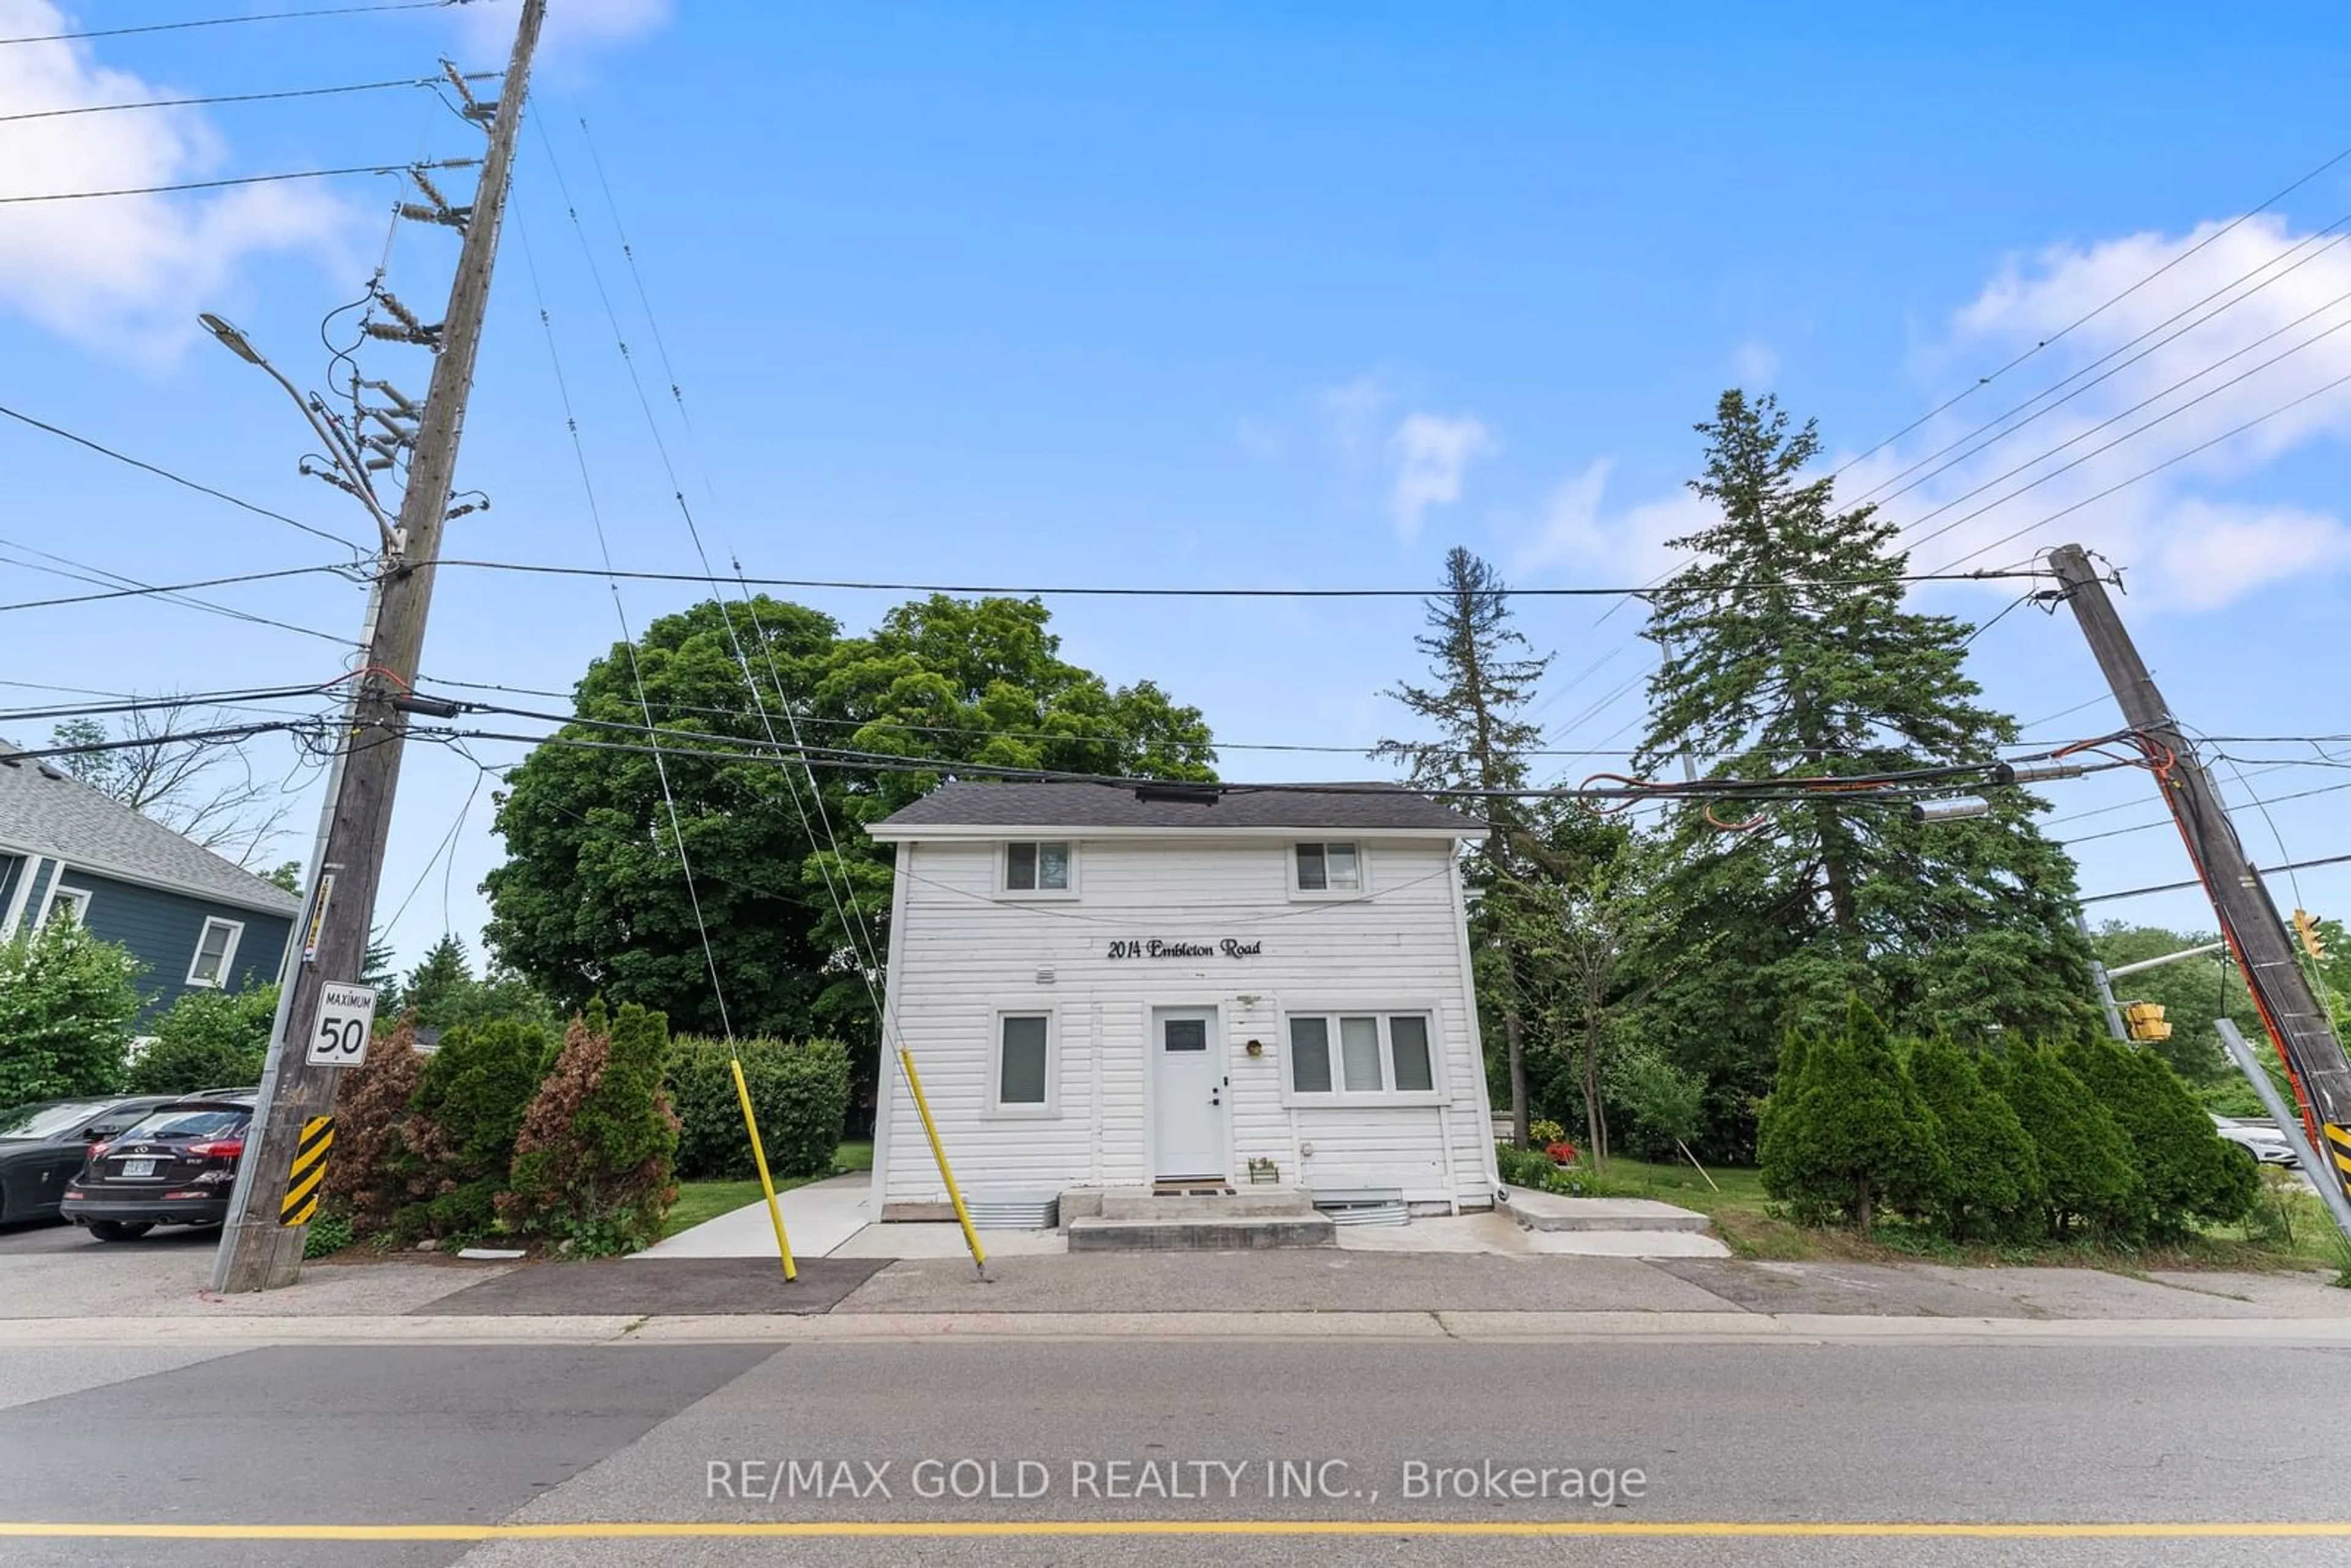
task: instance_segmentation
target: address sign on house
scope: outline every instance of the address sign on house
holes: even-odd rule
[[[1262,939],[1246,942],[1228,936],[1213,943],[1156,939],[1111,939],[1106,956],[1112,959],[1192,959],[1222,956],[1234,959],[1244,959],[1261,956]]]

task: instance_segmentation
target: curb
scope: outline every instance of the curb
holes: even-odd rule
[[[2057,1320],[1695,1312],[1276,1312],[987,1313],[537,1317],[396,1316],[68,1318],[0,1320],[0,1348],[147,1344],[215,1344],[229,1348],[272,1344],[607,1344],[718,1343],[826,1343],[1068,1340],[1377,1340],[1886,1345],[2146,1343],[2351,1346],[2351,1319],[2156,1319]]]

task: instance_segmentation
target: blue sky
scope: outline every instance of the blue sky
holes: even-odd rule
[[[495,503],[451,529],[451,554],[590,564],[597,554],[538,312],[546,308],[615,558],[628,567],[690,569],[693,553],[602,302],[609,296],[705,534],[755,575],[973,581],[1419,586],[1461,542],[1526,587],[1646,582],[1698,514],[1681,488],[1715,395],[1741,383],[1818,417],[1846,486],[1924,535],[1914,566],[2002,565],[2076,537],[2127,569],[2126,614],[2180,716],[2210,733],[2311,735],[2351,728],[2336,651],[2351,547],[2338,497],[2350,399],[2351,313],[2350,158],[2257,214],[2256,205],[2351,144],[2338,105],[2351,38],[2323,9],[2154,6],[1649,10],[1555,6],[859,6],[556,0],[460,476]],[[0,402],[354,538],[356,509],[292,469],[306,435],[280,392],[195,332],[197,308],[226,315],[306,385],[324,381],[319,318],[357,298],[383,249],[392,181],[359,178],[199,194],[0,207]],[[1066,653],[1116,681],[1157,678],[1233,741],[1369,744],[1399,722],[1380,691],[1414,669],[1412,603],[1060,602]],[[324,86],[500,64],[514,5],[0,47],[0,109]],[[465,154],[473,133],[420,90],[0,124],[0,195]],[[332,547],[0,420],[0,602],[71,591],[20,547],[157,582],[323,562]],[[0,616],[2,707],[47,700],[36,683],[144,694],[329,678],[340,656],[328,642],[141,600]],[[560,689],[618,631],[601,585],[450,571],[435,598],[427,673]],[[406,954],[483,918],[475,886],[498,853],[473,765],[420,747],[404,772],[383,907]],[[1541,716],[1560,748],[1629,747],[1647,656],[1628,611],[1527,600],[1524,629],[1559,659]],[[1984,633],[1975,666],[1991,698],[2054,741],[2112,727],[2115,715],[2072,622],[2025,609]],[[288,7],[222,0],[0,0],[0,37]],[[2351,852],[2351,790],[2281,803],[2240,823],[2257,860]],[[2056,832],[2081,838],[2161,815],[2144,777],[2113,775],[2055,790]],[[2086,889],[2183,877],[2177,837],[2161,828],[2081,842]],[[311,577],[208,597],[335,633],[357,625],[358,591]],[[1883,482],[2049,388],[2079,392],[1998,443],[1907,491]],[[388,283],[437,318],[453,238],[402,225]],[[1359,758],[1231,751],[1228,777],[1361,776]],[[2336,768],[2294,765],[2230,788],[2271,798],[2347,780]],[[2302,875],[2310,908],[2351,911],[2351,867]],[[1938,590],[1930,603],[1984,618],[2014,596],[2006,586]],[[422,356],[379,344],[367,368],[421,393]],[[2179,895],[2102,908],[2190,925],[2210,915]],[[2024,360],[1892,446],[1870,449],[2022,353]],[[685,601],[682,591],[628,587],[632,624]],[[804,596],[862,628],[889,597]],[[614,235],[615,212],[639,262],[651,324]],[[669,406],[656,328],[693,420]]]

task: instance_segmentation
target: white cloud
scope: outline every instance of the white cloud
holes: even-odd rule
[[[2275,500],[2276,478],[2265,478],[2261,499],[2241,494],[2242,483],[2303,449],[2351,438],[2351,236],[2294,233],[2280,218],[2256,216],[2233,226],[2213,222],[2183,235],[2140,235],[2053,250],[2004,267],[1951,317],[1926,374],[1929,397],[1989,367],[2018,363],[1886,449],[1846,464],[1836,488],[1840,505],[1870,500],[1900,527],[1914,570],[1990,569],[2024,561],[2061,542],[2081,541],[2126,569],[2142,602],[2211,611],[2285,578],[2337,572],[2351,562],[2351,527],[2326,511]],[[1518,570],[1604,569],[1647,578],[1669,562],[1661,540],[1702,526],[1709,508],[1683,490],[1608,513],[1604,462],[1560,486],[1525,549]]]
[[[2185,608],[2213,609],[2285,576],[2337,570],[2351,560],[2351,529],[2321,512],[2231,495],[2232,487],[2300,448],[2351,436],[2351,255],[2342,236],[2294,234],[2282,219],[2258,215],[2235,225],[2210,222],[2183,235],[2137,235],[2078,247],[2057,247],[2005,267],[1956,317],[1937,358],[1951,368],[2024,361],[1895,447],[1855,465],[1839,486],[1845,499],[1873,498],[1900,525],[1919,569],[2001,566],[2075,539],[2137,570],[2134,591]]]
[[[1687,491],[1679,489],[1610,514],[1604,506],[1614,462],[1603,457],[1555,488],[1548,498],[1537,527],[1514,555],[1514,571],[1526,576],[1564,570],[1583,576],[1600,574],[1614,583],[1646,583],[1666,573],[1680,558],[1667,541],[1696,532],[1717,519],[1712,506]]]
[[[1447,416],[1416,412],[1405,416],[1389,438],[1389,452],[1395,466],[1389,498],[1390,510],[1400,535],[1407,540],[1416,536],[1429,508],[1458,503],[1469,463],[1498,449],[1488,426],[1471,414]]]
[[[334,197],[314,186],[285,184],[235,188],[213,193],[120,197],[0,205],[0,309],[15,311],[60,333],[136,354],[163,353],[193,332],[193,310],[216,298],[245,261],[263,254],[309,249],[332,254],[350,214]],[[0,195],[144,187],[228,173],[226,147],[199,111],[176,110],[0,122]],[[74,43],[48,43],[0,48],[0,114],[173,96],[172,91],[129,73],[99,67]],[[68,19],[50,0],[0,0],[0,37],[68,31]]]
[[[1776,382],[1780,366],[1779,355],[1771,346],[1759,340],[1750,340],[1740,344],[1731,356],[1731,368],[1736,383],[1750,391],[1767,390]]]

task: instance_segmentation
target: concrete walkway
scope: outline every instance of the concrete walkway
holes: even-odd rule
[[[1417,1218],[1401,1226],[1341,1226],[1335,1233],[1338,1248],[1358,1251],[1635,1258],[1728,1259],[1729,1248],[1703,1232],[1704,1218],[1660,1203],[1639,1207],[1639,1200],[1574,1200],[1537,1194],[1513,1195],[1550,1223],[1573,1225],[1572,1228],[1531,1228],[1506,1210]],[[852,1172],[779,1193],[778,1203],[795,1258],[966,1259],[967,1248],[959,1227],[952,1222],[875,1223],[872,1214],[870,1176]],[[643,1260],[776,1257],[776,1238],[763,1200],[693,1227],[634,1256]],[[1066,1236],[1058,1231],[982,1229],[982,1247],[990,1259],[1059,1255],[1068,1251]],[[1652,1229],[1677,1216],[1696,1224]]]
[[[853,1171],[779,1193],[778,1202],[795,1260],[818,1258],[897,1259],[967,1258],[967,1247],[959,1226],[952,1222],[876,1223],[871,1209],[871,1175]],[[676,1234],[633,1256],[635,1260],[776,1258],[776,1239],[764,1198]],[[1066,1252],[1066,1242],[1058,1231],[982,1230],[982,1249],[991,1256],[1031,1256]]]

